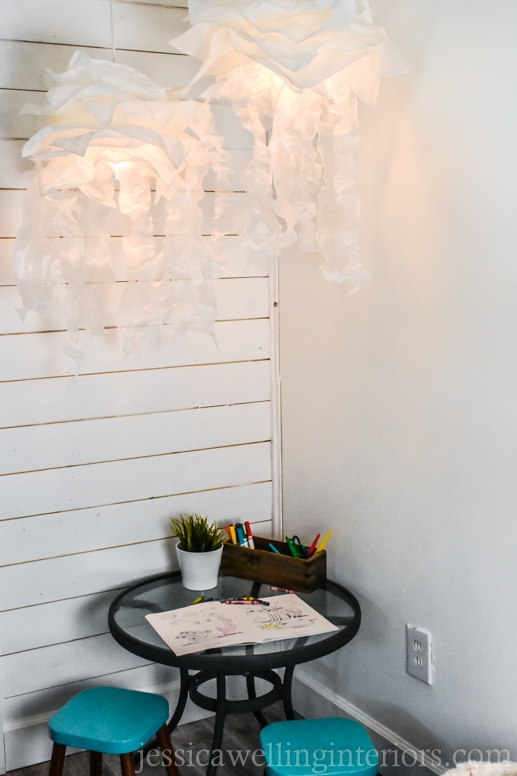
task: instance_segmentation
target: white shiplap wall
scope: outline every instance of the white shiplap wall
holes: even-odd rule
[[[198,66],[187,57],[175,54],[166,42],[185,27],[185,11],[164,0],[151,3],[96,0],[4,0],[0,4],[0,420],[0,711],[4,733],[0,747],[0,770],[9,770],[48,758],[50,749],[45,724],[50,713],[80,688],[98,683],[161,690],[174,697],[177,678],[173,670],[151,665],[119,648],[107,632],[107,609],[115,591],[144,576],[170,568],[173,563],[167,517],[182,511],[197,511],[220,520],[250,519],[258,531],[270,533],[279,517],[276,424],[276,326],[274,320],[275,281],[262,269],[245,265],[236,237],[226,237],[230,258],[224,277],[217,281],[218,313],[216,345],[209,336],[192,332],[176,345],[123,357],[110,332],[104,340],[82,335],[87,355],[78,378],[73,377],[74,365],[63,353],[64,332],[52,330],[33,313],[22,324],[15,308],[20,304],[12,267],[14,237],[21,220],[20,201],[30,164],[20,158],[23,143],[35,130],[35,118],[17,113],[26,102],[43,102],[44,95],[40,80],[43,69],[63,70],[77,47],[96,57],[111,59],[113,42],[116,62],[129,64],[166,85],[185,85]],[[240,128],[229,105],[215,105],[214,112],[237,171],[249,155],[249,135]],[[210,233],[210,207],[205,216],[205,232]],[[235,197],[241,197],[237,173],[234,179]]]

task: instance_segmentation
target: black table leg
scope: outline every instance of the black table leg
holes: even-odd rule
[[[180,691],[176,708],[172,716],[167,725],[168,732],[171,733],[177,726],[183,714],[189,694],[189,674],[187,669],[181,668],[180,671]]]
[[[248,698],[252,699],[256,698],[255,680],[253,675],[250,673],[245,674]],[[254,711],[253,714],[261,726],[261,728],[265,727],[268,723],[266,718],[264,714],[260,711]]]
[[[282,688],[282,696],[286,717],[289,720],[294,720],[296,717],[292,702],[292,680],[294,672],[294,666],[288,666],[285,670]]]
[[[209,763],[206,774],[206,776],[215,776],[217,765],[213,762],[221,747],[223,736],[224,725],[226,712],[226,678],[224,674],[218,673],[216,679],[217,692],[216,699],[214,731]]]

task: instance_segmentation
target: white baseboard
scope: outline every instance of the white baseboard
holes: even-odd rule
[[[397,774],[397,776],[414,776],[416,769],[423,776],[428,776],[432,773],[441,776],[447,769],[436,764],[431,757],[361,710],[311,676],[309,672],[297,669],[293,681],[293,697],[295,709],[304,717],[319,717],[344,716],[358,721],[368,729],[374,744],[380,754],[380,764],[379,769],[382,774]],[[394,754],[388,756],[390,749]],[[386,753],[383,758],[382,752]]]

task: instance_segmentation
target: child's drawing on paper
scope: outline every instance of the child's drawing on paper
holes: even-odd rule
[[[184,654],[190,652],[192,647],[196,647],[195,651],[214,648],[226,644],[229,636],[234,644],[236,639],[242,632],[242,628],[228,612],[228,607],[224,607],[218,603],[214,605],[190,607],[178,610],[174,610],[157,615],[153,615],[153,625],[177,654]],[[174,645],[169,640],[172,636]]]
[[[187,643],[194,644],[202,642],[208,640],[212,634],[212,631],[208,630],[200,630],[198,631],[182,631],[178,634],[177,638]]]
[[[187,644],[199,644],[205,642],[212,642],[217,639],[230,635],[234,635],[239,632],[235,622],[231,618],[217,613],[214,613],[201,621],[188,623],[192,626],[196,625],[203,626],[196,630],[192,629],[178,632],[177,638]]]
[[[264,630],[276,630],[295,629],[306,626],[311,623],[311,619],[301,606],[280,603],[269,608],[250,613],[253,618],[253,624],[258,627]]]
[[[219,602],[207,602],[172,611],[145,615],[147,619],[166,643],[178,656],[215,648],[240,644],[261,643],[273,639],[284,639],[336,630],[334,626],[298,597],[290,594],[266,599],[270,606],[250,605],[229,606]]]

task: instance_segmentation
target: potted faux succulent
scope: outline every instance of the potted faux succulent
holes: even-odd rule
[[[217,580],[222,554],[224,529],[218,528],[215,523],[209,524],[208,518],[194,513],[189,515],[180,515],[180,518],[170,518],[171,531],[179,539],[176,550],[184,588],[192,590],[208,590],[217,586]]]

